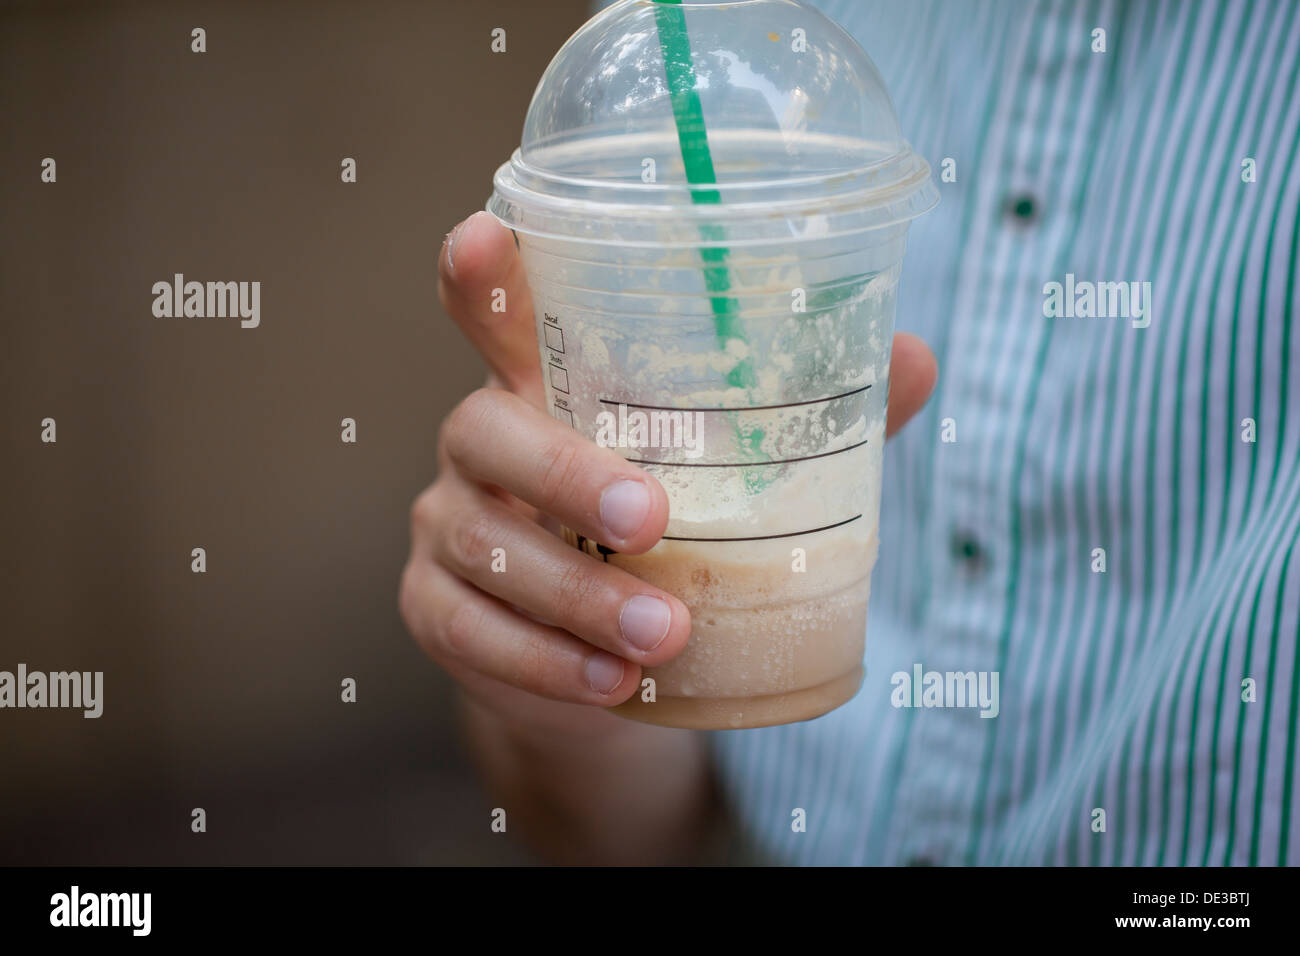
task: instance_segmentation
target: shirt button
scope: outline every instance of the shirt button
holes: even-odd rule
[[[972,573],[982,572],[986,568],[988,561],[988,555],[979,540],[971,533],[956,529],[952,534],[950,540],[950,549],[953,560],[958,564]]]
[[[1017,224],[1026,226],[1031,224],[1037,220],[1039,205],[1035,198],[1029,194],[1017,194],[1006,197],[1004,207],[1006,216]]]

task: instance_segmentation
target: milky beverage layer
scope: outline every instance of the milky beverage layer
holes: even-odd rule
[[[870,571],[877,553],[874,527],[865,535],[851,525],[809,537],[797,546],[805,551],[808,571],[794,571],[791,545],[784,540],[751,543],[743,552],[739,545],[704,542],[665,542],[645,556],[611,556],[610,561],[682,599],[692,612],[692,633],[687,648],[669,663],[646,671],[657,683],[657,693],[668,696],[739,697],[777,693],[816,685],[853,669],[861,662]]]

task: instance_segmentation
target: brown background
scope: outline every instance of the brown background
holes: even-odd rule
[[[104,671],[105,711],[98,721],[67,710],[0,710],[0,863],[475,863],[524,861],[522,853],[489,830],[489,810],[458,743],[449,682],[407,637],[396,608],[410,500],[432,477],[436,423],[483,373],[436,301],[434,259],[445,232],[487,199],[492,171],[517,143],[528,98],[551,55],[588,13],[585,1],[474,3],[23,3],[0,9],[0,269],[4,307],[0,333],[4,465],[0,669]],[[151,286],[179,272],[196,281],[261,281],[261,327],[243,330],[236,319],[155,319]],[[207,810],[208,833],[190,833],[191,808]],[[340,182],[342,158],[357,159],[358,184]],[[357,444],[340,442],[341,418],[357,419]],[[57,445],[40,442],[40,421],[57,419]],[[358,703],[340,702],[342,678],[357,679]],[[207,574],[190,572],[193,547],[207,549]],[[39,181],[43,157],[57,160],[57,184]],[[194,26],[207,29],[207,53],[189,51]],[[490,52],[492,28],[507,29],[507,53]]]

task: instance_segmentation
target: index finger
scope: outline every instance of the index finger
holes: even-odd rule
[[[470,479],[497,487],[557,518],[578,533],[623,553],[643,553],[658,541],[667,527],[669,504],[665,491],[653,477],[611,450],[600,447],[510,392],[485,388],[472,393],[453,412],[444,427],[443,442],[446,454],[459,473]]]

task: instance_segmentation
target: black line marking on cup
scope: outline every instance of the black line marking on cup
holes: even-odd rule
[[[618,554],[618,552],[601,544],[593,539],[588,538],[575,532],[575,536],[576,540],[575,547],[587,554],[595,557],[586,546],[589,543],[593,546],[601,561],[608,563],[608,556],[611,554]]]
[[[610,405],[622,405],[629,408],[667,411],[690,412],[744,412],[762,410],[771,410],[830,402],[864,392],[873,386],[867,385],[847,392],[824,398],[771,405],[728,408],[717,407],[713,408],[685,408],[639,404],[609,399],[599,399],[600,403]]]
[[[802,531],[777,534],[745,537],[685,537],[664,535],[661,540],[667,540],[697,542],[740,542],[777,539],[800,536],[821,532],[843,526],[862,517],[861,513],[852,517],[830,525]]]
[[[657,460],[625,459],[632,463],[647,465],[658,465],[678,467],[697,467],[706,468],[729,467],[754,467],[776,465],[799,462],[832,456],[858,448],[868,444],[867,439],[855,444],[831,451],[788,459],[768,461],[712,463],[661,461]]]

